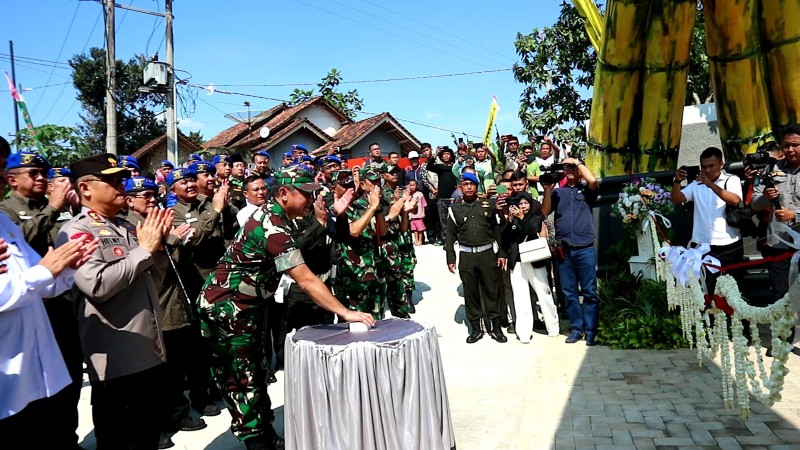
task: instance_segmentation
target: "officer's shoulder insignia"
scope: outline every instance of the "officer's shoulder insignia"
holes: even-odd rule
[[[782,171],[775,171],[770,174],[773,176],[786,176],[786,173]]]
[[[112,234],[110,230],[106,229],[100,229],[97,234],[101,236],[109,236]]]
[[[490,207],[490,202],[486,201],[483,201],[481,204],[482,207],[486,208]]]
[[[93,221],[88,224],[93,227],[98,227],[105,226],[105,224],[101,222]]]
[[[87,212],[87,216],[93,220],[94,221],[98,222],[103,220],[101,215],[100,214],[93,210],[91,210]]]
[[[21,216],[26,215],[26,211],[22,210],[17,213]]]

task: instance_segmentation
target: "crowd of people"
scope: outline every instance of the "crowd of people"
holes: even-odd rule
[[[91,385],[93,416],[98,449],[171,447],[171,433],[205,428],[202,417],[220,414],[216,401],[224,401],[231,416],[231,431],[250,449],[283,448],[271,424],[273,417],[267,386],[282,367],[286,332],[306,326],[347,321],[373,325],[387,314],[406,319],[416,311],[412,298],[417,245],[443,246],[447,269],[462,279],[470,345],[488,334],[501,344],[514,334],[523,344],[531,341],[537,320],[548,337],[561,336],[559,313],[570,321],[566,343],[596,344],[599,310],[596,288],[595,233],[591,210],[600,186],[592,171],[547,137],[521,149],[515,136],[503,136],[504,146],[495,153],[482,144],[432,148],[428,143],[407,154],[407,166],[394,151],[385,157],[378,142],[369,146],[369,157],[356,166],[340,153],[314,157],[299,143],[283,154],[279,169],[270,169],[270,153],[254,152],[248,166],[240,155],[216,154],[208,161],[193,153],[179,164],[163,160],[154,173],[143,173],[133,156],[94,155],[61,167],[51,167],[41,155],[29,152],[11,153],[7,142],[0,138],[0,166],[9,194],[0,204],[0,343],[0,434],[27,438],[34,435],[48,448],[77,448],[77,407],[85,363]],[[722,152],[711,147],[702,154],[696,179],[683,186],[693,169],[683,167],[676,172],[671,197],[674,203],[695,202],[693,242],[710,244],[711,254],[724,262],[741,260],[741,231],[728,223],[725,212],[742,203],[756,211],[773,210],[760,228],[765,256],[789,252],[790,233],[774,223],[793,225],[800,209],[795,180],[800,172],[800,127],[788,128],[781,144],[771,143],[759,150],[766,164],[747,167],[744,192],[738,178],[723,171]],[[789,261],[770,265],[770,281],[776,298],[788,291]],[[530,258],[531,242],[547,249],[545,257]],[[42,421],[50,424],[47,435],[36,433]]]

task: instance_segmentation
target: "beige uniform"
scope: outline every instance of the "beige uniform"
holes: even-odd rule
[[[103,217],[96,212],[85,207],[75,217],[64,225],[57,239],[58,246],[85,233],[100,239],[100,245],[89,261],[77,270],[74,277],[77,302],[76,306],[83,351],[88,365],[90,380],[107,380],[140,372],[165,362],[165,354],[158,308],[158,290],[151,273],[160,255],[153,255],[139,246],[135,234],[135,227],[123,219]]]
[[[53,245],[51,234],[57,225],[61,212],[50,206],[46,197],[38,200],[26,198],[16,193],[12,193],[10,197],[0,202],[0,212],[4,213],[16,224],[20,227],[26,240],[36,252],[42,255],[46,254],[49,246]]]

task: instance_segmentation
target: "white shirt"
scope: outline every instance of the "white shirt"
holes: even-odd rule
[[[256,210],[261,207],[253,204],[246,200],[246,206],[240,210],[237,214],[236,218],[238,223],[240,227],[243,227],[244,225]]]
[[[1,263],[7,266],[8,272],[0,275],[0,419],[16,414],[32,401],[53,395],[69,384],[71,380],[51,327],[42,299],[56,296],[72,286],[74,270],[66,269],[55,281],[46,267],[36,265],[41,258],[25,241],[21,230],[3,214],[0,214],[0,235],[8,244],[10,257]]]
[[[741,239],[740,230],[728,226],[725,216],[726,203],[708,187],[695,181],[685,187],[681,191],[688,201],[694,201],[692,241],[699,243],[707,243],[711,245],[719,246],[731,244]],[[743,196],[741,182],[737,176],[721,173],[714,184],[738,196],[741,200]]]

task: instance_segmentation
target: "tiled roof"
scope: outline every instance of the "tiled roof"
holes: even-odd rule
[[[311,106],[318,104],[326,108],[332,113],[344,124],[352,123],[352,121],[340,111],[331,105],[320,96],[306,100],[293,107],[290,107],[270,119],[267,123],[263,124],[269,128],[270,132],[279,132],[281,128],[288,123],[303,110]],[[260,137],[259,129],[254,127],[254,129],[247,135],[228,145],[230,147],[240,147],[255,144],[255,147],[262,148],[266,147],[259,142],[264,139]],[[272,140],[271,136],[267,139]]]
[[[152,140],[130,155],[138,159],[137,160],[146,155],[161,144],[166,141],[167,136],[166,133]],[[192,153],[200,149],[195,143],[191,141],[179,130],[178,133],[178,144],[182,147],[188,147]]]
[[[289,108],[286,104],[281,103],[254,117],[251,124],[239,123],[227,129],[205,142],[203,146],[205,149],[217,147],[231,147],[235,141],[247,135],[252,129],[256,129],[256,136],[258,130],[264,123],[268,121],[276,115]]]
[[[253,152],[263,149],[268,148],[284,139],[287,136],[301,128],[307,128],[318,134],[320,138],[326,141],[331,138],[322,130],[304,117],[303,119],[294,119],[288,126],[284,126],[279,132],[270,135],[266,141],[252,148]]]
[[[347,148],[351,146],[377,127],[380,126],[387,128],[387,132],[400,143],[401,149],[405,155],[412,150],[418,150],[420,145],[419,141],[388,112],[385,112],[346,126],[338,131],[332,141],[313,151],[312,154],[324,154],[334,147],[342,147]],[[405,135],[411,139],[404,139]]]

